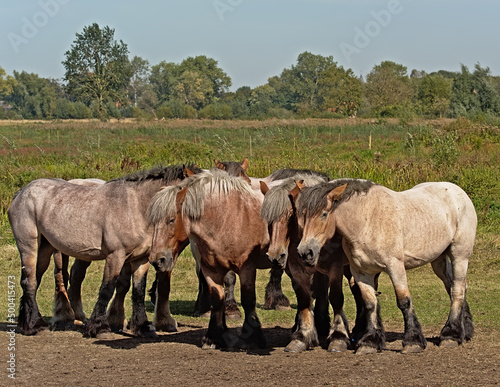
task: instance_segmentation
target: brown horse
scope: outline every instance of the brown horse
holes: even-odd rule
[[[340,238],[336,237],[326,243],[320,253],[320,258],[318,263],[313,269],[304,265],[297,252],[301,231],[298,226],[295,208],[295,201],[302,187],[324,183],[325,179],[317,176],[299,175],[284,180],[278,185],[270,189],[262,182],[262,190],[265,196],[261,211],[261,215],[269,225],[271,239],[267,255],[270,260],[281,267],[285,267],[291,278],[297,298],[298,307],[292,340],[284,350],[291,352],[301,352],[311,347],[318,345],[318,334],[328,334],[329,345],[328,350],[334,352],[346,350],[350,344],[348,323],[343,310],[342,274],[344,274],[352,286],[352,290],[358,306],[358,311],[361,312],[359,290],[355,284],[351,282],[351,276],[345,255],[342,250]],[[328,287],[330,287],[329,298],[334,313],[333,322],[331,326],[328,311]],[[326,276],[326,288],[311,288],[311,284],[321,284],[321,276]],[[316,299],[314,314],[312,310],[313,292]],[[356,321],[359,325],[361,317]]]
[[[260,216],[260,209],[263,198],[262,193],[254,191],[244,179],[230,176],[225,172],[217,169],[213,169],[190,177],[175,187],[167,187],[158,193],[151,203],[149,214],[150,220],[154,226],[153,240],[150,261],[160,273],[170,273],[180,252],[190,242],[195,256],[199,257],[201,270],[208,283],[212,308],[208,331],[203,339],[203,348],[252,346],[265,347],[265,341],[255,309],[255,280],[257,268],[269,268],[270,264],[265,255],[269,238],[267,226]],[[230,269],[240,276],[242,306],[245,313],[242,333],[239,340],[235,340],[228,332],[225,320],[223,283],[224,277]]]
[[[21,284],[23,291],[20,304],[19,325],[25,334],[34,334],[47,326],[38,309],[36,301],[36,292],[42,277],[48,266],[51,254],[57,251],[87,261],[106,259],[103,280],[96,305],[85,329],[85,336],[93,337],[110,329],[106,317],[106,309],[115,289],[119,275],[125,262],[130,262],[134,278],[133,295],[133,311],[130,327],[135,334],[155,337],[154,328],[147,320],[144,304],[145,276],[149,264],[148,260],[153,230],[146,216],[150,199],[164,186],[178,183],[185,177],[183,165],[164,168],[160,167],[107,182],[99,187],[84,187],[56,179],[40,179],[33,181],[16,194],[8,210],[8,215],[21,257]]]
[[[473,332],[472,318],[465,298],[468,261],[473,249],[477,225],[477,218],[473,203],[464,191],[454,184],[445,182],[423,183],[405,191],[396,192],[367,180],[351,179],[339,179],[331,182],[304,188],[298,198],[297,207],[299,225],[303,228],[303,236],[297,249],[306,266],[317,266],[321,249],[336,233],[342,237],[342,246],[349,260],[352,272],[361,292],[367,312],[367,326],[357,345],[357,353],[371,353],[384,348],[385,337],[375,290],[375,278],[382,271],[388,274],[393,284],[397,299],[397,305],[404,317],[403,353],[420,352],[426,347],[426,341],[415,313],[407,282],[406,271],[430,262],[435,273],[443,282],[451,300],[449,316],[440,336],[440,346],[457,345],[472,338]]]

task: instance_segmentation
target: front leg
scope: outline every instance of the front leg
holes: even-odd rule
[[[251,265],[247,265],[240,270],[241,296],[242,306],[244,310],[245,318],[240,338],[241,343],[243,348],[265,348],[267,344],[261,328],[261,324],[256,313],[256,296],[255,291],[256,269]]]
[[[133,310],[130,325],[130,329],[133,333],[135,335],[143,337],[156,338],[157,336],[155,329],[152,323],[148,321],[145,308],[145,299],[147,275],[150,264],[147,259],[139,259],[131,262],[132,276],[133,281],[132,298]]]
[[[169,304],[169,298],[171,279],[171,272],[165,272],[157,271],[156,276],[157,285],[156,288],[156,294],[155,313],[153,322],[157,331],[173,332],[177,332],[177,323],[171,315]]]
[[[124,263],[125,255],[126,254],[117,252],[107,257],[104,270],[103,279],[99,292],[97,303],[95,305],[90,318],[87,323],[84,333],[84,337],[96,337],[100,334],[110,332],[110,327],[107,321],[106,310],[109,302],[112,297],[116,287],[116,283],[119,275]]]

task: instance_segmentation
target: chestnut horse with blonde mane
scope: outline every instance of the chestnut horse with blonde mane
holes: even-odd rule
[[[269,239],[267,225],[259,216],[264,195],[254,190],[243,178],[230,176],[224,171],[215,168],[191,176],[176,186],[165,188],[157,194],[151,203],[148,215],[154,229],[150,261],[160,273],[167,273],[171,271],[180,252],[190,243],[195,256],[200,260],[199,265],[208,285],[212,307],[209,327],[202,343],[203,348],[265,347],[266,343],[256,311],[255,281],[257,268],[269,268],[270,264],[265,255]],[[241,287],[241,302],[245,314],[242,332],[239,339],[232,337],[228,332],[225,319],[223,282],[225,275],[231,270],[239,275]]]

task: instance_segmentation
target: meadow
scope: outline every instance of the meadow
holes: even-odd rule
[[[403,190],[425,181],[450,181],[462,187],[473,200],[478,216],[479,224],[474,253],[470,260],[467,295],[475,323],[482,328],[500,330],[500,160],[500,121],[472,122],[466,119],[405,122],[397,120],[370,120],[352,119],[342,120],[307,119],[299,120],[237,121],[175,120],[147,122],[135,121],[102,121],[0,122],[0,278],[5,292],[8,276],[15,276],[18,285],[20,277],[20,262],[7,217],[7,209],[15,192],[36,178],[98,178],[107,180],[158,165],[182,164],[192,162],[203,168],[213,167],[214,159],[240,161],[247,156],[250,163],[249,176],[266,177],[276,169],[285,167],[311,169],[327,173],[331,178],[348,177],[369,179],[395,190]],[[428,266],[409,272],[409,283],[418,316],[424,326],[436,326],[436,335],[446,319],[449,308],[449,301],[443,286]],[[191,252],[187,248],[174,268],[171,301],[172,314],[180,323],[189,324],[197,320],[192,316],[197,289],[197,281]],[[263,310],[264,288],[268,278],[267,270],[258,274],[258,314],[264,325],[292,327],[295,310],[279,312]],[[388,276],[382,275],[380,282],[382,316],[384,323],[402,329],[403,323]],[[91,313],[102,277],[103,261],[91,264],[83,287],[84,305],[87,316]],[[50,320],[54,287],[51,266],[45,275],[39,290],[38,299],[42,314]],[[284,289],[294,308],[296,301],[289,279],[284,275]],[[354,316],[354,300],[346,294],[346,313],[351,321]],[[0,298],[0,320],[4,322],[7,311],[7,294]],[[16,285],[16,297],[20,298],[21,288]],[[152,320],[152,308],[148,301],[148,314]],[[153,269],[148,278],[149,285],[154,277]],[[126,311],[130,315],[130,299]]]

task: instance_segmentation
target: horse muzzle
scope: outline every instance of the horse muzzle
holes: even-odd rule
[[[272,265],[280,268],[283,269],[286,267],[287,260],[288,256],[287,252],[280,252],[282,253],[274,252],[269,252],[265,254],[267,258]]]
[[[150,262],[157,271],[165,272],[172,271],[174,267],[175,262],[171,252],[165,252],[152,259],[150,259]]]
[[[304,265],[311,267],[316,266],[321,248],[317,243],[313,241],[306,244],[300,243],[298,247],[298,253]]]

